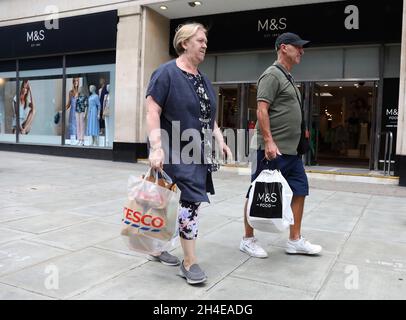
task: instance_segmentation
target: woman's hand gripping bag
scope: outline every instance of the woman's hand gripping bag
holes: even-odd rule
[[[293,194],[285,178],[284,178],[279,170],[263,170],[251,184],[248,201],[247,212],[247,219],[250,226],[255,229],[266,232],[282,232],[288,228],[289,226],[294,224],[293,214],[291,208],[291,202]]]
[[[178,234],[178,208],[180,195],[176,186],[165,172],[161,171],[162,178],[158,178],[158,173],[151,169],[145,175],[140,178],[130,176],[128,182],[128,200],[124,208],[123,217],[123,228],[121,234],[130,249],[141,253],[154,254],[159,254],[163,251],[169,250],[175,245]]]

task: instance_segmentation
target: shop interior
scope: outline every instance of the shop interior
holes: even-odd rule
[[[335,165],[368,168],[371,150],[371,125],[376,93],[376,84],[373,82],[357,81],[359,82],[321,82],[315,83],[313,93],[313,101],[311,113],[311,140],[310,165]]]
[[[310,165],[336,166],[366,168],[370,166],[371,148],[371,140],[373,136],[371,129],[372,118],[377,92],[377,83],[373,81],[346,81],[344,82],[317,82],[306,84],[310,86],[310,100],[308,104],[310,108],[309,124],[311,137],[311,148],[308,161]],[[256,121],[256,95],[257,89],[255,84],[216,85],[218,93],[218,125],[223,129],[231,128],[235,129],[242,128],[247,129],[254,128]],[[305,83],[298,83],[299,90],[304,91]]]

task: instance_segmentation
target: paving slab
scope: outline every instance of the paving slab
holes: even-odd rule
[[[148,262],[121,275],[105,282],[71,298],[75,300],[165,300],[169,299],[174,300],[190,300],[201,299],[207,290],[205,285],[194,286],[188,285],[185,280],[177,275],[178,271],[178,267],[163,266],[163,264],[155,262]]]
[[[15,242],[5,244],[0,246],[0,276],[15,272],[32,265],[37,264],[50,259],[54,257],[63,255],[68,253],[68,251],[40,244],[29,242],[25,240],[20,240]]]
[[[9,285],[1,284],[0,282],[0,301],[5,300],[54,300],[53,298],[27,291],[23,289],[14,287]]]
[[[333,202],[329,200],[322,202],[315,208],[310,212],[312,215],[341,216],[346,218],[353,217],[357,218],[361,216],[365,210],[365,206],[356,204],[352,205],[337,202]]]
[[[334,205],[347,205],[354,206],[358,207],[359,206],[363,207],[367,205],[372,197],[372,195],[366,194],[356,193],[337,191],[330,197],[325,201]]]
[[[249,258],[245,255],[237,250],[231,250],[227,247],[220,244],[215,243],[203,239],[198,242],[198,260],[199,264],[205,271],[208,277],[207,282],[202,285],[192,286],[186,283],[184,279],[178,276],[179,267],[170,267],[157,262],[149,262],[116,278],[110,280],[75,298],[82,299],[149,299],[153,300],[160,299],[188,300],[201,299],[209,288],[223,279],[236,268]],[[178,248],[171,252],[181,258],[181,249]]]
[[[276,285],[309,292],[315,293],[319,291],[330,270],[335,260],[335,255],[324,253],[318,256],[290,255],[286,254],[282,248],[272,248],[272,250],[268,250],[269,257],[266,259],[258,259],[252,258],[233,272],[231,275],[237,277],[249,280],[267,283],[272,285]]]
[[[316,294],[312,292],[307,292],[282,286],[272,285],[262,282],[253,281],[239,278],[234,276],[230,276],[217,284],[209,290],[203,297],[203,299],[214,300],[289,300],[313,300]]]
[[[243,212],[245,201],[245,197],[240,196],[236,196],[227,200],[217,203],[206,206],[203,211],[208,213],[206,214],[217,215],[232,218],[239,218],[243,217]]]
[[[213,232],[219,229],[223,226],[226,225],[232,221],[232,219],[223,216],[218,214],[217,212],[207,212],[204,207],[201,211],[198,225],[199,229],[199,234],[202,235],[209,234],[207,233]]]
[[[215,195],[213,196],[209,196],[210,198],[210,202],[214,204],[216,204],[236,197],[239,196],[243,197],[243,195],[245,195],[244,191],[235,187],[234,188],[229,186],[217,187],[214,183],[215,191]]]
[[[366,210],[364,216],[360,220],[357,225],[354,231],[354,235],[369,237],[373,237],[377,239],[384,240],[388,240],[396,242],[401,242],[406,243],[406,216],[392,211],[388,212],[383,210],[379,211],[371,210]]]
[[[0,245],[10,241],[17,240],[28,237],[32,236],[32,234],[30,233],[22,232],[6,228],[2,227],[0,227]]]
[[[373,196],[368,204],[367,209],[379,211],[381,210],[384,211],[389,211],[397,213],[406,213],[406,198],[404,197],[400,197],[380,196]]]
[[[330,275],[316,299],[323,300],[404,300],[406,295],[406,272],[400,272],[386,271],[359,265],[337,263],[332,270]]]
[[[309,241],[313,244],[321,245],[323,249],[323,253],[325,252],[330,254],[334,254],[338,255],[341,251],[348,238],[350,233],[319,230],[309,229],[311,228],[303,227],[302,230],[302,235]],[[286,243],[288,238],[288,234],[284,235],[286,236],[281,237],[275,242],[272,244],[277,247],[285,248]]]
[[[120,236],[113,239],[108,240],[95,245],[93,247],[110,251],[118,253],[123,254],[134,256],[143,259],[144,259],[146,263],[148,261],[145,254],[139,253],[133,250],[129,249],[127,244],[124,240],[122,236]]]
[[[95,248],[90,248],[57,258],[48,261],[4,277],[0,277],[0,282],[7,284],[37,293],[60,299],[66,299],[89,289],[94,286],[117,276],[143,263],[145,260],[127,255],[123,255]],[[49,281],[50,277],[55,277],[54,282]],[[47,268],[53,271],[47,273]]]
[[[94,217],[92,218],[97,219],[98,222],[101,222],[110,224],[121,225],[122,223],[123,214],[121,212],[119,213],[114,213],[114,214],[102,217]]]
[[[353,263],[357,265],[363,265],[372,268],[376,268],[392,272],[406,272],[406,243],[399,243],[391,241],[391,239],[381,240],[374,237],[362,237],[352,234],[347,241],[339,257],[338,261],[342,263]]]
[[[89,220],[89,217],[77,214],[67,213],[57,212],[59,213],[48,214],[43,214],[36,216],[24,218],[3,223],[1,224],[15,230],[25,231],[34,234],[39,234],[48,232],[60,229],[80,223],[84,221]]]
[[[16,202],[7,197],[11,196],[9,191],[4,191],[0,190],[0,200],[1,198],[0,205],[0,213],[3,208],[14,206],[16,205]]]
[[[120,234],[121,229],[120,226],[92,221],[77,225],[63,229],[46,233],[42,235],[32,237],[30,240],[37,243],[41,243],[69,250],[77,250],[85,248],[116,237]]]
[[[334,191],[326,190],[312,189],[310,190],[309,191],[309,195],[310,196],[306,197],[306,201],[308,201],[321,202],[326,200],[330,197],[336,192]]]
[[[0,211],[0,223],[22,219],[28,217],[37,216],[42,214],[49,213],[49,211],[30,206],[18,205],[8,206],[10,207],[1,208]]]
[[[360,218],[357,216],[346,215],[330,214],[327,210],[315,211],[320,209],[316,209],[308,215],[303,217],[302,224],[302,228],[308,228],[320,230],[339,232],[349,233],[354,229]]]
[[[121,214],[127,199],[124,195],[122,198],[113,200],[102,201],[98,202],[96,201],[90,202],[92,201],[82,201],[81,205],[75,208],[70,210],[70,211],[84,215],[92,216],[97,217],[103,217],[112,215],[116,213]]]

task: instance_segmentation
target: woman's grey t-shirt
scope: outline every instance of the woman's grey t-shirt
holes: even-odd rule
[[[261,75],[257,83],[258,88],[257,93],[257,101],[264,101],[270,103],[269,114],[271,134],[281,154],[296,155],[301,133],[301,122],[302,118],[300,105],[297,97],[301,97],[299,90],[293,86],[284,74],[276,67],[272,65]],[[256,127],[257,133],[257,139],[252,139],[251,148],[256,149],[265,149],[264,139],[262,135],[257,121]],[[280,63],[274,62],[284,69],[287,74],[290,74]]]

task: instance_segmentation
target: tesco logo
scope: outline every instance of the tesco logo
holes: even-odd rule
[[[124,209],[124,213],[126,220],[136,224],[141,224],[141,226],[142,227],[148,227],[146,228],[142,228],[142,229],[146,230],[150,230],[152,226],[152,228],[157,229],[155,230],[151,230],[156,232],[163,228],[165,226],[165,222],[163,218],[156,216],[155,216],[148,214],[142,214],[142,213],[125,207]],[[140,226],[138,226],[132,225],[136,227],[140,227]]]

